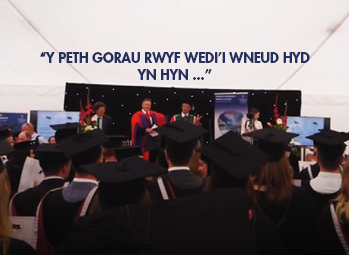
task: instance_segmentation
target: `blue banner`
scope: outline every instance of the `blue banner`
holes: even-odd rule
[[[241,131],[241,124],[243,120],[246,116],[248,112],[248,93],[228,93],[215,93],[215,121],[214,125],[215,129],[214,134],[215,132],[215,139],[226,133],[230,131],[234,131],[240,133]]]
[[[21,126],[26,123],[28,122],[28,113],[0,113],[0,126],[8,126],[12,127],[12,131],[15,132],[20,132],[21,130]]]

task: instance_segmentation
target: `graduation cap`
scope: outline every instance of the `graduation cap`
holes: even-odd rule
[[[117,160],[120,161],[130,158],[139,156],[143,156],[143,146],[127,146],[123,147],[120,147],[115,149],[116,155]]]
[[[108,140],[107,142],[103,144],[103,147],[110,149],[115,149],[120,147],[123,146],[122,142],[127,140],[129,138],[126,136],[118,135],[120,136],[108,136]]]
[[[332,147],[330,146],[338,146],[342,145],[347,141],[349,140],[349,134],[344,132],[340,132],[332,130],[326,129],[328,130],[322,129],[324,130],[319,130],[320,132],[307,137],[306,137],[314,142],[314,146],[317,147],[316,145],[320,145]]]
[[[176,121],[172,123],[169,123],[163,126],[156,129],[154,130],[157,132],[168,139],[181,144],[184,143],[194,140],[204,134],[208,132],[208,131],[200,126],[197,126],[193,124],[186,121]]]
[[[306,137],[314,142],[314,147],[316,147],[318,152],[322,155],[321,156],[329,161],[336,160],[343,155],[346,146],[345,142],[349,140],[349,135],[348,133],[333,131],[335,130],[320,130],[320,132],[307,137]]]
[[[152,163],[140,158],[135,157],[122,162],[107,162],[95,164],[86,165],[81,167],[82,169],[98,179],[102,183],[111,183],[115,184],[124,183],[132,181],[141,179],[145,179],[146,177],[159,175],[167,173],[168,171],[167,169]]]
[[[61,146],[57,144],[53,144],[45,143],[40,145],[34,150],[36,154],[37,153],[41,153],[58,154],[64,154],[64,152]]]
[[[257,147],[264,152],[270,156],[270,162],[276,162],[282,159],[284,156],[289,143],[293,138],[299,136],[299,134],[292,133],[277,129],[273,128],[267,128],[259,130],[253,132],[247,133],[246,136],[252,137],[257,143]]]
[[[35,148],[36,148],[37,144],[35,140],[31,141],[27,141],[19,142],[15,143],[13,147],[16,152],[26,152],[26,153]]]
[[[50,125],[50,127],[56,131],[55,134],[55,138],[57,143],[63,140],[74,136],[77,135],[78,131],[79,123],[75,122],[76,123],[69,123],[53,125]]]
[[[140,158],[132,158],[122,162],[108,162],[84,166],[81,167],[85,171],[96,177],[100,181],[98,191],[99,203],[103,209],[109,209],[128,204],[137,204],[143,199],[146,190],[145,183],[145,178],[151,176],[165,174],[168,170],[145,160]]]
[[[106,136],[104,132],[99,129],[95,129],[95,130],[85,132],[66,139],[59,142],[59,143],[64,151],[65,155],[68,157],[78,154],[94,147],[97,146],[101,145],[108,141],[108,137]]]
[[[0,156],[3,155],[9,154],[10,153],[14,151],[14,149],[10,144],[8,141],[4,140],[3,140],[1,141],[0,142]]]
[[[251,144],[243,139],[240,134],[232,131],[231,131],[213,141],[209,144],[201,148],[201,152],[210,160],[219,166],[231,175],[235,177],[239,180],[245,179],[250,175],[255,174],[263,165],[267,163],[269,157],[267,155]]]
[[[0,140],[4,140],[7,139],[7,138],[12,136],[12,134],[11,127],[7,126],[4,126],[0,127]]]

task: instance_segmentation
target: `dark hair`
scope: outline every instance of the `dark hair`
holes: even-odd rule
[[[259,110],[256,108],[250,108],[250,109],[249,113],[253,115],[253,116],[257,114],[258,112],[259,114]]]
[[[316,146],[317,148],[318,160],[321,166],[327,170],[333,170],[333,171],[337,170],[339,166],[342,162],[343,155],[346,147],[346,145],[344,144],[337,146],[324,146],[317,144]]]
[[[142,103],[147,101],[151,102],[153,101],[149,98],[144,98],[146,99],[143,99]]]
[[[234,188],[232,187],[244,189],[246,193],[248,198],[249,206],[253,208],[258,208],[258,204],[253,185],[249,177],[244,178],[246,179],[240,180],[234,177],[215,163],[214,161],[211,165],[211,173],[209,178],[210,182],[209,189],[210,191],[219,189],[230,188]]]
[[[39,157],[39,163],[45,175],[51,174],[53,175],[57,175],[64,166],[68,165],[70,159],[64,156],[64,154],[58,154],[60,153],[55,154],[51,153],[42,153]]]
[[[98,145],[87,150],[72,156],[71,161],[72,159],[72,164],[76,172],[81,174],[86,173],[80,167],[80,166],[85,165],[97,163],[102,154],[102,147]]]
[[[96,102],[93,107],[93,109],[95,112],[99,110],[99,109],[103,107],[106,108],[106,104],[102,102]]]
[[[51,139],[55,138],[55,136],[50,136],[52,137],[49,137],[48,141],[50,144],[51,140]]]
[[[193,155],[194,149],[197,143],[198,142],[193,140],[183,143],[179,143],[174,141],[170,139],[166,139],[165,149],[168,157],[172,164],[176,166],[183,166],[188,165]]]
[[[146,182],[143,178],[138,180],[115,184],[113,183],[106,183],[100,182],[98,189],[98,197],[99,205],[101,206],[102,210],[106,210],[111,209],[130,204],[139,204],[145,196],[146,190],[145,186]]]

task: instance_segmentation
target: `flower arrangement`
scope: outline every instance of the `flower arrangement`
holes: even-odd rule
[[[79,132],[82,133],[93,130],[98,128],[98,124],[97,121],[93,120],[92,121],[92,116],[93,112],[92,107],[93,107],[90,101],[89,94],[90,96],[90,91],[88,88],[87,100],[87,104],[84,109],[84,106],[83,108],[82,100],[80,100],[80,125]]]
[[[275,100],[275,104],[273,112],[274,112],[274,118],[273,122],[270,123],[270,122],[267,123],[269,127],[275,128],[280,130],[287,131],[289,127],[287,125],[287,108],[288,106],[286,101],[286,105],[283,116],[282,117],[279,115],[278,106],[278,95],[277,95]],[[295,146],[300,145],[300,144],[292,139],[290,143],[289,142],[289,146],[291,153],[297,157],[301,156],[300,155],[300,149],[297,147]]]

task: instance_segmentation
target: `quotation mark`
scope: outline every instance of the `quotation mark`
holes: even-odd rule
[[[40,57],[45,57],[46,52],[42,52]]]
[[[197,80],[201,80],[199,79],[204,80],[204,77],[199,78],[201,77],[195,77],[192,79]],[[208,74],[206,73],[210,74],[212,69],[206,69],[205,75],[206,74]]]

